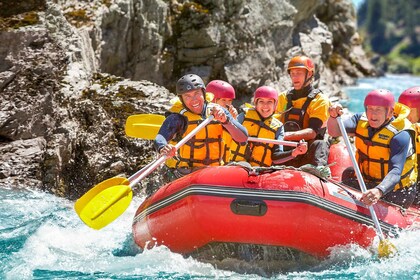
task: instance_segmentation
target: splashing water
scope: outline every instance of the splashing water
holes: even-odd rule
[[[136,208],[141,202],[143,198],[135,198],[126,212],[113,223],[100,231],[95,231],[83,224],[74,211],[72,202],[40,191],[0,189],[0,195],[3,199],[0,208],[2,224],[0,230],[1,252],[1,271],[0,278],[5,279],[163,279],[249,279],[250,275],[245,275],[230,271],[218,269],[210,265],[171,252],[165,247],[158,247],[141,252],[133,242],[131,232],[131,221]],[[272,279],[317,279],[336,278],[345,279],[362,278],[377,279],[382,278],[415,279],[420,274],[420,254],[419,231],[403,231],[398,238],[391,241],[397,246],[399,254],[391,259],[376,259],[375,248],[365,249],[355,245],[339,246],[331,249],[330,257],[310,270],[274,275]],[[255,279],[264,279],[259,275],[251,275]]]

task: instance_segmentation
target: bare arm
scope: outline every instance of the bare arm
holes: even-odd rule
[[[330,117],[327,122],[327,124],[328,134],[333,137],[337,137],[342,135],[337,121],[336,118],[334,118]]]
[[[317,134],[312,128],[308,128],[297,131],[289,132],[285,132],[284,140],[289,141],[311,140],[315,138]]]

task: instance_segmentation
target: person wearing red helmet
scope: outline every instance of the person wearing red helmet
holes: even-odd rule
[[[329,99],[320,90],[313,87],[315,68],[313,61],[306,56],[295,56],[290,61],[287,68],[293,87],[286,92],[280,94],[277,111],[280,115],[280,121],[284,123],[285,131],[284,140],[293,141],[298,141],[303,140],[308,141],[309,147],[307,153],[299,156],[293,160],[288,162],[288,165],[299,167],[308,164],[323,168],[327,165],[329,152],[329,144],[324,138],[326,131],[326,123],[328,119],[328,109],[330,105]]]
[[[408,116],[408,120],[413,123],[413,128],[416,132],[416,143],[417,163],[418,173],[420,173],[420,86],[415,86],[407,89],[403,91],[399,97],[398,102],[407,106],[410,108],[410,113]],[[420,205],[420,178],[418,178],[417,185],[417,196],[413,204]]]
[[[343,121],[347,134],[355,136],[356,158],[368,191],[361,196],[361,201],[369,207],[380,199],[408,208],[414,201],[416,194],[417,169],[415,168],[417,161],[417,156],[415,152],[415,132],[407,118],[409,111],[409,107],[395,102],[394,96],[388,89],[377,89],[369,92],[364,101],[365,113],[359,113]],[[341,104],[335,104],[329,108],[328,132],[331,136],[336,137],[341,135],[337,122],[335,118],[343,113]],[[360,189],[358,182],[354,178],[343,178],[343,182]]]
[[[420,86],[415,86],[407,89],[403,91],[399,97],[398,102],[403,104],[409,107],[410,109],[410,113],[408,117],[409,121],[413,123],[413,124],[418,123],[420,122]]]
[[[245,114],[238,115],[238,121],[243,124],[248,131],[248,136],[259,138],[274,139],[282,141],[284,133],[283,125],[274,115],[278,100],[278,93],[274,88],[267,86],[258,87],[254,94],[254,100],[253,98],[254,107],[247,109]],[[241,145],[233,141],[231,148],[231,161],[246,161],[253,166],[269,167],[273,164],[281,164],[307,151],[307,146],[306,142],[301,142],[294,150],[283,152],[283,146],[268,143],[250,142],[245,145]]]
[[[228,110],[235,119],[237,118],[238,113],[234,106],[232,105],[232,101],[234,100],[236,95],[233,86],[226,82],[221,80],[213,80],[207,84],[206,89],[207,93],[212,93],[214,97],[213,102],[220,105]]]
[[[236,95],[234,89],[232,85],[224,81],[220,80],[212,80],[207,84],[206,88],[206,92],[212,94],[213,98],[212,102],[221,106],[227,109],[234,119],[236,119],[238,115],[236,108],[232,104],[233,98],[234,100]],[[230,160],[230,147],[232,142],[232,138],[230,134],[225,130],[222,137],[224,146],[223,159],[224,163],[228,163]]]
[[[162,172],[169,176],[163,178],[167,181],[178,178],[195,170],[202,167],[223,165],[222,135],[224,130],[230,133],[233,139],[239,142],[246,142],[248,136],[245,128],[235,120],[227,110],[216,104],[209,104],[205,97],[206,89],[203,80],[198,76],[194,74],[187,74],[180,78],[176,85],[176,92],[179,98],[173,105],[166,114],[166,118],[159,131],[154,143],[156,150],[162,155],[168,155],[170,158],[166,162],[167,172]],[[177,151],[174,145],[207,118],[207,114],[213,114],[214,120],[201,130],[190,140]]]

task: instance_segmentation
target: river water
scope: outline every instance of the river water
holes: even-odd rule
[[[1,261],[0,279],[268,279],[420,279],[420,231],[404,231],[395,239],[391,239],[392,243],[397,246],[399,254],[389,259],[377,259],[375,247],[364,249],[354,245],[332,248],[330,256],[309,270],[297,271],[281,274],[276,274],[266,278],[262,276],[218,269],[209,264],[199,262],[191,258],[186,258],[171,252],[166,247],[159,247],[141,252],[133,243],[131,232],[131,221],[136,209],[145,197],[135,197],[126,212],[113,223],[97,232],[82,223],[73,209],[73,202],[43,192],[23,189],[19,190],[4,188],[0,190],[0,257]],[[388,88],[398,96],[401,91],[410,86],[420,85],[420,78],[405,76],[389,76],[379,79],[361,79],[357,86],[345,90],[350,97],[348,105],[353,112],[363,110],[360,101],[369,90],[375,88]]]
[[[416,76],[404,75],[388,75],[383,77],[377,78],[367,78],[359,79],[357,85],[343,89],[350,99],[346,102],[342,102],[348,107],[350,111],[355,113],[364,111],[363,103],[365,97],[368,92],[374,89],[388,89],[394,94],[396,102],[400,94],[406,89],[415,86],[420,86],[420,77]]]

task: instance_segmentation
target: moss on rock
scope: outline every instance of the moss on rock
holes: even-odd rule
[[[27,26],[39,24],[39,19],[38,12],[34,11],[30,11],[32,12],[28,12],[4,18],[0,18],[0,30],[15,29],[16,29]]]
[[[70,23],[75,26],[78,27],[85,26],[83,25],[88,25],[92,20],[85,9],[75,9],[65,13],[64,15],[69,22]]]

